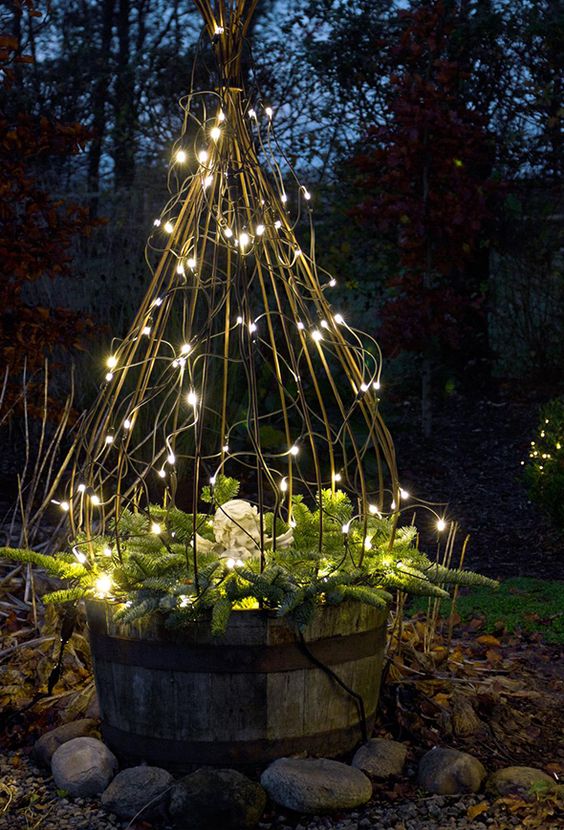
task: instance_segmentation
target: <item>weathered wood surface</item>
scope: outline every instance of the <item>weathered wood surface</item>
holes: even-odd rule
[[[87,608],[98,693],[107,741],[123,756],[177,766],[192,763],[259,763],[281,755],[305,750],[335,755],[350,750],[360,738],[358,709],[354,699],[301,651],[295,630],[271,612],[245,611],[233,613],[224,637],[212,637],[205,623],[172,633],[153,622],[125,626],[114,621],[112,604],[90,601]],[[303,633],[308,649],[363,699],[367,718],[372,723],[378,698],[386,634],[386,612],[351,602],[343,606],[318,608],[314,619]]]

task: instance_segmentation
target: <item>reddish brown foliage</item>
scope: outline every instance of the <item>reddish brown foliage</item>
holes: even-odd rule
[[[40,175],[66,156],[78,153],[88,137],[88,131],[79,124],[64,124],[25,112],[11,113],[7,104],[0,113],[0,259],[3,273],[0,285],[0,363],[16,374],[26,361],[30,372],[38,368],[55,347],[76,348],[91,328],[91,322],[81,315],[64,308],[46,308],[33,306],[26,301],[24,294],[26,284],[44,277],[72,276],[73,245],[78,237],[89,235],[95,223],[89,217],[88,209],[55,196],[40,182]],[[4,37],[0,41],[0,69],[4,84],[4,100],[8,101],[7,90],[14,87],[14,64],[27,62],[24,55],[18,54],[18,43],[14,38]]]
[[[367,137],[366,151],[356,159],[366,197],[356,210],[362,219],[386,235],[398,249],[397,270],[389,280],[390,298],[383,309],[382,341],[391,348],[428,353],[430,341],[440,348],[459,349],[469,334],[482,328],[483,281],[487,274],[481,255],[488,244],[488,224],[492,218],[490,202],[499,185],[490,179],[494,146],[487,133],[484,118],[466,103],[461,92],[468,74],[460,62],[449,58],[449,43],[457,21],[439,1],[405,14],[405,28],[394,54],[401,71],[391,77],[390,119],[383,127],[375,127]]]

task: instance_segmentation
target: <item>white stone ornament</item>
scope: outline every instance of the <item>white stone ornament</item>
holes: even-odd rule
[[[260,555],[260,516],[256,506],[243,499],[232,499],[217,508],[213,521],[213,530],[215,541],[211,541],[196,534],[197,548],[204,553],[215,551],[223,558],[236,561],[249,559]],[[293,542],[293,531],[290,529],[276,537],[276,548],[282,548],[289,547]],[[273,537],[265,537],[264,542],[265,548],[271,548],[273,543]]]

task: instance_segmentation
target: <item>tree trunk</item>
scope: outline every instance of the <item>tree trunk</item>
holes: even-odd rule
[[[97,216],[99,196],[99,175],[103,141],[106,130],[106,103],[111,72],[110,52],[114,11],[114,0],[103,0],[102,7],[102,28],[100,49],[95,61],[97,80],[94,86],[92,99],[93,125],[94,136],[90,144],[88,163],[88,190],[90,194],[90,203],[91,213],[93,217]]]
[[[118,46],[114,116],[113,156],[114,160],[114,190],[130,187],[133,182],[135,173],[135,112],[134,91],[135,83],[133,67],[130,58],[130,19],[131,5],[130,0],[119,0],[117,24],[118,40]]]

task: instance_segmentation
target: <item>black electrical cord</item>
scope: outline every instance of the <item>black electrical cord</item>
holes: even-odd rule
[[[359,716],[362,741],[365,744],[368,740],[368,734],[364,701],[361,695],[345,684],[343,680],[325,664],[313,655],[306,643],[302,631],[299,632],[299,647],[312,663],[320,669],[339,685],[348,694],[353,698],[357,707]]]

